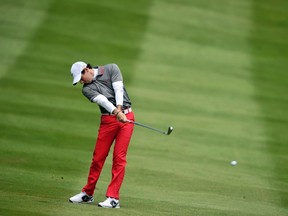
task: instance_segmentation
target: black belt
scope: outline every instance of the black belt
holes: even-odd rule
[[[121,111],[125,114],[129,114],[128,113],[132,112],[132,108],[131,107],[123,110]],[[102,113],[102,115],[113,115],[115,114],[109,113]]]

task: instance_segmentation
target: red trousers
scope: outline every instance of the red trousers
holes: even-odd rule
[[[134,128],[134,124],[130,123],[122,123],[118,121],[114,115],[102,115],[100,127],[98,133],[98,137],[96,141],[92,162],[90,168],[87,184],[83,187],[82,191],[87,193],[89,195],[93,195],[94,191],[105,161],[108,155],[110,148],[115,140],[113,155],[112,174],[112,178],[107,190],[106,195],[107,197],[111,197],[119,199],[120,188],[124,179],[126,162],[126,157],[129,144]],[[129,112],[131,113],[126,114],[127,119],[134,121],[134,116],[133,112]]]

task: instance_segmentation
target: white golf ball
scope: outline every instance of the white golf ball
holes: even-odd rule
[[[231,161],[231,165],[233,166],[237,165],[237,161]]]

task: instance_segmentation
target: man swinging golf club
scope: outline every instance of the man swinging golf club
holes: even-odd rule
[[[79,82],[83,85],[82,92],[90,101],[99,105],[101,116],[100,126],[98,132],[98,136],[96,142],[87,182],[80,193],[70,198],[69,201],[73,203],[90,203],[94,201],[93,197],[95,188],[105,161],[113,142],[115,141],[114,145],[112,171],[112,178],[106,192],[107,199],[104,201],[99,203],[98,206],[106,208],[120,208],[119,197],[120,188],[124,179],[126,162],[126,157],[129,144],[134,128],[134,124],[128,123],[128,119],[134,122],[134,114],[131,108],[131,103],[123,83],[123,79],[119,67],[115,64],[109,64],[102,66],[91,67],[91,65],[81,61],[78,61],[73,64],[71,68],[71,73],[73,77],[73,85],[75,85]]]

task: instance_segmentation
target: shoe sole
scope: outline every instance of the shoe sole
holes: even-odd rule
[[[78,204],[76,203],[83,204],[90,204],[95,201],[93,200],[95,199],[93,199],[89,201],[83,202],[85,201],[77,202],[73,202],[73,201],[69,199],[70,204],[71,203],[75,203]]]
[[[121,207],[119,205],[115,207],[102,206],[99,204],[98,203],[98,207],[107,208],[117,208],[117,209]]]

